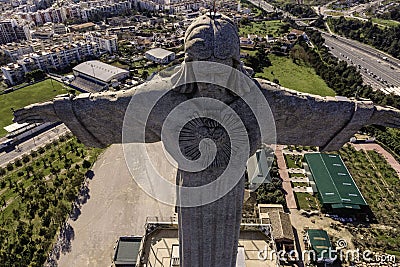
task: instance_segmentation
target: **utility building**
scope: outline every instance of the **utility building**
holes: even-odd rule
[[[93,61],[89,61],[82,63],[77,66],[73,68],[75,79],[71,84],[73,86],[88,92],[94,92],[106,90],[111,86],[114,86],[114,84],[129,77],[129,71],[107,64],[95,60]]]
[[[175,60],[175,53],[161,48],[157,48],[148,51],[144,54],[147,59],[159,64],[167,64]]]
[[[312,153],[305,155],[306,169],[309,173],[311,183],[316,191],[318,192],[318,196],[324,208],[328,211],[333,211],[336,213],[340,213],[347,212],[352,213],[356,212],[359,213],[365,211],[368,206],[365,200],[344,163],[339,155],[335,154]]]

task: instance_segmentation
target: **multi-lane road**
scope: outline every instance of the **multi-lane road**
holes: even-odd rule
[[[332,36],[326,33],[322,33],[326,44],[330,49],[332,54],[339,58],[341,60],[345,60],[350,64],[356,66],[362,75],[365,83],[371,85],[374,89],[381,90],[387,93],[391,92],[400,95],[400,60],[394,58],[378,50],[351,40],[336,36]]]
[[[42,146],[57,139],[61,136],[69,132],[69,129],[63,124],[57,126],[30,139],[20,144],[13,150],[7,153],[5,152],[0,153],[0,166],[3,167],[8,163],[18,158],[22,158],[22,155],[30,153],[30,151]]]

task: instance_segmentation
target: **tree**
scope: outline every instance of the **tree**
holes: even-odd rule
[[[253,68],[255,72],[262,72],[265,67],[268,67],[272,65],[264,46],[261,46],[257,51],[254,56],[250,56],[247,61],[248,65]]]
[[[20,159],[18,159],[14,162],[15,164],[15,166],[20,167],[23,165]]]
[[[30,156],[28,155],[23,155],[22,160],[24,163],[28,163],[30,160]]]
[[[51,223],[51,219],[52,215],[51,211],[47,211],[42,218],[42,225],[45,227],[49,227],[50,223]]]
[[[30,154],[32,158],[36,158],[38,155],[37,151],[31,151],[31,154]]]
[[[89,161],[85,160],[84,160],[82,164],[83,168],[88,169],[91,167],[91,163]]]
[[[142,73],[141,77],[143,80],[147,80],[149,76],[149,72],[146,70],[145,69]]]
[[[13,209],[12,211],[14,220],[19,221],[20,217],[20,213],[18,209]]]
[[[4,176],[6,173],[6,169],[5,169],[1,167],[0,168],[0,176]]]
[[[8,171],[12,171],[14,169],[14,165],[12,163],[8,163],[6,166],[6,167]]]
[[[42,147],[41,146],[38,150],[38,151],[40,154],[44,154],[45,153],[45,149]]]
[[[25,76],[27,80],[31,80],[38,81],[44,79],[46,76],[45,72],[43,70],[39,69],[35,70],[34,70],[25,74]]]

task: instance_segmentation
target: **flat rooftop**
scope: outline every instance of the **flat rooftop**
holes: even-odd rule
[[[169,51],[165,49],[159,48],[154,48],[156,49],[152,49],[146,52],[146,54],[148,54],[156,58],[162,58],[169,57],[169,56],[174,54],[174,52]]]
[[[337,208],[360,209],[360,206],[367,206],[367,204],[344,163],[339,155],[334,154],[314,153],[304,155],[307,162],[311,173],[318,189],[320,197],[324,205],[325,204],[331,204],[332,208]]]
[[[88,76],[107,83],[109,82],[120,74],[127,74],[130,72],[128,71],[111,65],[95,60],[91,60],[93,61],[87,61],[80,64],[73,68],[73,70],[86,75]]]
[[[170,266],[171,262],[171,256],[176,249],[176,246],[179,246],[178,237],[178,229],[163,229],[158,231],[148,240],[146,242],[144,246],[144,252],[147,257],[146,261],[148,265],[153,267]],[[276,267],[275,259],[259,260],[259,251],[263,251],[267,248],[269,254],[273,249],[270,244],[270,239],[261,232],[256,230],[243,230],[240,234],[238,250],[243,252],[238,254],[238,260],[244,257],[245,265],[247,267]]]
[[[133,237],[120,237],[116,251],[114,257],[114,263],[117,265],[135,266],[138,256],[142,237],[135,237],[131,236]]]

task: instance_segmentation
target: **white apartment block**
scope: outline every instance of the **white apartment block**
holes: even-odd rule
[[[21,65],[13,63],[10,63],[10,64],[0,67],[1,71],[2,71],[4,80],[8,82],[11,85],[17,84],[18,83],[23,79],[25,74],[23,69]]]
[[[28,54],[44,49],[44,46],[42,42],[34,42],[30,41],[28,42],[14,43],[10,43],[2,45],[0,45],[0,50],[1,50],[14,61],[21,59],[24,55]]]
[[[103,50],[107,51],[108,53],[112,54],[118,51],[118,40],[117,35],[102,35],[101,33],[97,32],[90,32],[92,33],[85,34],[86,41],[90,42],[94,42],[98,44],[100,49]]]
[[[77,63],[100,55],[100,49],[98,44],[94,42],[85,42],[81,41],[65,45],[58,45],[44,51],[40,51],[26,55],[23,59],[17,61],[17,64],[12,63],[2,67],[1,68],[4,78],[9,84],[13,85],[21,81],[27,72],[29,72],[35,69],[40,69],[47,72],[50,71],[63,69],[73,63]]]
[[[34,23],[38,26],[48,22],[59,23],[60,23],[64,22],[67,18],[65,11],[66,12],[64,8],[49,8],[45,10],[39,10],[35,12],[18,12],[16,15],[21,19],[29,21]]]

